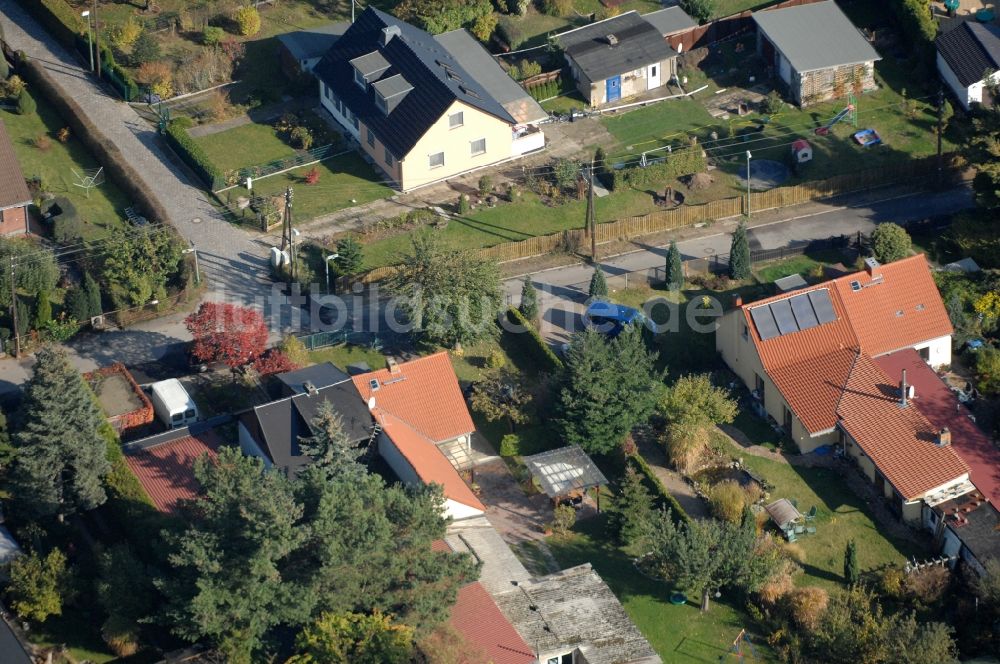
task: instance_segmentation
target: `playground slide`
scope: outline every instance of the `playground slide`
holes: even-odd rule
[[[854,109],[853,105],[850,104],[832,118],[826,125],[816,128],[814,133],[817,135],[823,136],[828,134],[831,127],[849,115]]]

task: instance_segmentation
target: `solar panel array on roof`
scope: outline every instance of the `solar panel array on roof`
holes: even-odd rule
[[[762,341],[808,329],[836,320],[836,315],[827,289],[821,289],[751,308],[750,312],[759,335]]]

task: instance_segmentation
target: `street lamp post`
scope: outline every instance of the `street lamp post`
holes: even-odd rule
[[[326,277],[326,282],[327,292],[330,293],[330,274],[329,261],[339,258],[339,253],[334,253],[334,254],[327,256],[324,258]]]
[[[89,9],[81,12],[81,16],[87,18],[88,30],[88,52],[90,60],[90,71],[94,72],[94,56],[92,40],[92,28]]]
[[[747,197],[746,215],[749,220],[751,213],[751,175],[750,166],[752,155],[748,149],[746,152],[747,164]]]

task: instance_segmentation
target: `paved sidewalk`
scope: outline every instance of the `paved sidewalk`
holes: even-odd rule
[[[169,220],[186,240],[193,242],[199,251],[202,275],[209,282],[210,298],[230,297],[247,303],[270,292],[270,282],[266,259],[268,247],[243,230],[222,220],[200,190],[190,180],[185,170],[171,159],[153,129],[127,104],[112,97],[79,66],[75,57],[66,51],[13,0],[0,0],[0,25],[7,41],[15,50],[23,51],[42,66],[57,83],[77,102],[105,139],[116,145],[130,160],[142,179],[142,183],[171,215]]]

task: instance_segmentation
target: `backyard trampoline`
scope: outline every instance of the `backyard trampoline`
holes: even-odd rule
[[[790,172],[787,166],[778,161],[762,159],[755,159],[750,162],[750,188],[756,190],[766,190],[781,185],[789,179]],[[747,170],[745,164],[740,169],[739,176],[745,187],[747,180]]]

